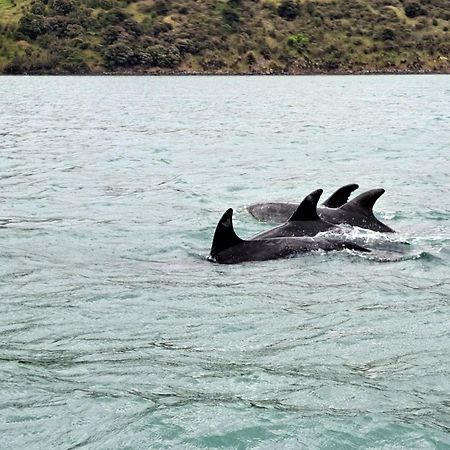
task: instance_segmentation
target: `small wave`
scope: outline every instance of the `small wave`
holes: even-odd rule
[[[417,253],[407,254],[394,254],[390,252],[375,251],[369,254],[363,255],[366,259],[377,262],[397,262],[419,260],[427,262],[431,262],[436,263],[443,264],[445,263],[443,259],[436,255],[426,251],[421,251]]]
[[[406,237],[397,233],[393,234],[383,233],[351,226],[341,226],[338,230],[328,231],[318,234],[327,237],[335,237],[348,240],[362,246],[367,246],[371,248],[382,249],[393,251],[404,252],[411,245]]]
[[[414,217],[418,217],[423,219],[437,221],[449,221],[450,219],[450,212],[448,211],[430,210],[427,210],[423,211],[416,211],[413,215]]]
[[[378,217],[384,220],[389,220],[394,221],[406,219],[408,216],[404,213],[400,211],[395,211],[387,212],[389,211],[385,211],[382,213],[377,213]]]

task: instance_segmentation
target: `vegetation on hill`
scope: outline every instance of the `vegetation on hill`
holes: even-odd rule
[[[249,73],[390,72],[450,71],[450,0],[165,0],[0,0],[0,72],[7,73]]]

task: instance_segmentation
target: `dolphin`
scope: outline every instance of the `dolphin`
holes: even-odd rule
[[[385,190],[380,188],[367,191],[349,201],[345,200],[341,206],[328,206],[331,205],[336,205],[340,202],[334,202],[328,203],[329,199],[321,206],[317,207],[317,215],[324,221],[334,225],[345,224],[380,232],[396,232],[391,228],[384,224],[376,218],[373,212],[373,207],[375,203]],[[263,221],[268,221],[282,223],[289,219],[296,207],[294,203],[268,203],[251,205],[246,209],[256,218]],[[337,197],[344,201],[345,196],[341,195]],[[339,189],[343,189],[353,185],[348,185]],[[330,197],[332,198],[339,190]],[[350,193],[356,189],[351,189]]]
[[[325,221],[318,216],[317,211],[317,203],[323,191],[321,188],[309,194],[298,206],[286,223],[272,229],[259,233],[250,239],[262,239],[280,237],[291,237],[314,236],[320,232],[328,231],[331,229],[337,230],[337,226]]]
[[[294,213],[298,207],[298,203],[290,203],[271,202],[267,203],[259,203],[248,206],[247,209],[253,217],[261,221],[265,221],[277,223],[282,223],[288,220]],[[348,201],[350,194],[358,188],[358,184],[350,184],[343,186],[334,192],[322,205],[324,207],[333,208],[337,208],[343,205]],[[320,205],[318,211],[322,208]]]
[[[322,208],[319,214],[322,219],[331,223],[338,224],[346,224],[362,228],[380,232],[395,232],[394,230],[377,219],[373,212],[373,207],[378,198],[386,192],[382,188],[369,190],[363,193],[338,208]]]
[[[285,237],[256,240],[244,240],[238,237],[235,232],[233,227],[232,218],[233,211],[230,207],[223,215],[216,228],[208,260],[212,262],[223,264],[232,264],[255,261],[263,261],[290,257],[301,253],[320,250],[324,251],[328,251],[348,249],[364,252],[369,252],[370,250],[346,240],[339,238],[295,237]]]

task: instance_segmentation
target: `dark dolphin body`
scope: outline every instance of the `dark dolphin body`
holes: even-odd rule
[[[385,191],[384,189],[373,189],[361,194],[342,206],[334,209],[330,208],[322,208],[319,214],[322,219],[331,223],[338,224],[346,224],[362,228],[380,232],[394,232],[394,230],[381,222],[374,216],[373,209],[374,204]]]
[[[284,202],[270,202],[266,203],[259,203],[248,206],[247,209],[252,216],[261,221],[280,223],[286,222],[294,213],[298,207],[298,203]],[[359,187],[357,184],[348,184],[335,191],[322,205],[317,207],[318,213],[322,207],[335,208],[342,206],[347,202],[351,193]]]
[[[318,250],[329,251],[347,249],[368,252],[365,248],[351,242],[336,238],[331,239],[307,237],[298,238],[294,237],[287,237],[257,240],[242,240],[235,233],[232,222],[233,209],[228,209],[221,218],[216,228],[211,249],[208,258],[209,261],[223,264],[231,264],[254,261],[262,261],[289,257],[301,253]]]
[[[374,189],[363,193],[348,202],[348,196],[355,190],[357,185],[348,185],[341,188],[335,193],[321,206],[317,207],[317,213],[320,218],[326,222],[333,224],[347,224],[375,231],[386,232],[394,232],[394,230],[381,222],[374,216],[373,210],[373,206],[379,197],[385,192],[384,189]],[[258,220],[278,223],[282,223],[288,220],[298,207],[296,203],[263,203],[251,205],[246,209]],[[341,201],[328,201],[342,190],[343,195],[338,195],[335,197]],[[341,206],[335,206],[341,202]]]
[[[334,225],[321,219],[317,213],[317,203],[323,191],[322,189],[318,189],[307,196],[300,204],[286,223],[267,231],[258,234],[251,239],[263,239],[281,237],[299,237],[314,236],[321,232],[327,231],[331,229],[335,229],[338,228]]]

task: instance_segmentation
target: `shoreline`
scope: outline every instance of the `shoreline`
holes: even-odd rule
[[[396,70],[398,69],[370,71],[372,70],[350,71],[340,70],[334,71],[303,71],[281,72],[223,72],[208,72],[182,71],[157,69],[149,71],[120,71],[110,72],[106,71],[102,72],[76,73],[59,72],[50,73],[29,72],[19,73],[0,73],[0,76],[103,76],[107,77],[118,76],[215,76],[278,76],[282,77],[289,76],[349,76],[392,75],[450,75],[450,69],[442,70]]]

